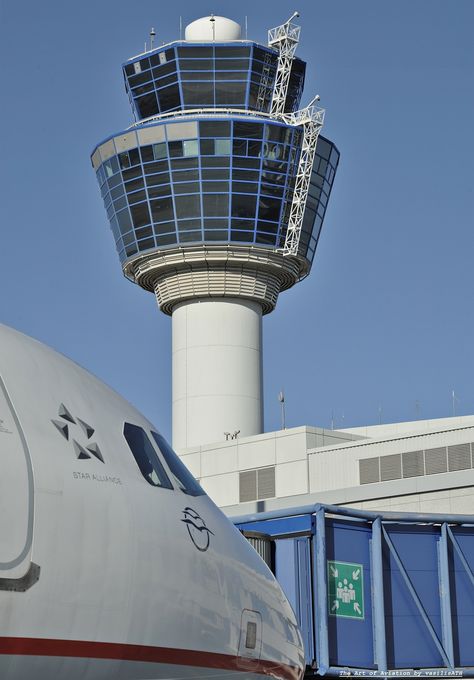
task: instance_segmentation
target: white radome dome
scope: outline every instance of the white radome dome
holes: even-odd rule
[[[241,39],[241,26],[236,22],[230,19],[220,16],[208,16],[196,20],[186,26],[185,33],[185,40],[188,41],[232,41]]]

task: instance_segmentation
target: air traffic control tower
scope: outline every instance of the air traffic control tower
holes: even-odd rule
[[[192,446],[220,441],[237,433],[246,437],[263,432],[262,355],[262,316],[274,310],[279,293],[309,275],[339,159],[337,148],[320,134],[325,113],[312,102],[302,109],[301,100],[305,76],[305,62],[295,56],[301,28],[293,23],[296,13],[286,23],[269,31],[267,46],[242,38],[239,24],[217,15],[199,19],[187,26],[184,39],[154,48],[127,60],[123,66],[125,84],[136,122],[124,131],[107,138],[95,148],[92,158],[125,277],[155,294],[160,309],[172,317],[173,339],[172,343],[173,443],[178,452]]]

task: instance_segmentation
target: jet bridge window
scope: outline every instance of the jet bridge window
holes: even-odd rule
[[[191,474],[171,447],[161,435],[153,431],[151,433],[161,452],[166,462],[180,489],[185,493],[192,496],[204,495],[205,493],[196,480]]]
[[[140,427],[129,423],[124,423],[124,435],[140,470],[146,481],[152,486],[173,489],[171,482],[156,452],[144,430]]]

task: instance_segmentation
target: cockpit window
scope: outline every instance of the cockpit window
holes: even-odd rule
[[[182,462],[178,456],[162,436],[153,431],[151,433],[159,448],[164,458],[180,489],[185,493],[194,496],[205,495],[204,491]]]
[[[152,486],[173,489],[171,482],[148,437],[144,430],[140,427],[129,423],[124,423],[124,435],[140,470],[146,481]]]

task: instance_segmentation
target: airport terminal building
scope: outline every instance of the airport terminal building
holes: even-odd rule
[[[182,459],[216,503],[231,516],[321,502],[370,510],[462,514],[472,513],[474,508],[474,415],[431,420],[425,420],[338,430],[330,430],[309,426],[298,427],[196,447],[181,452]]]

